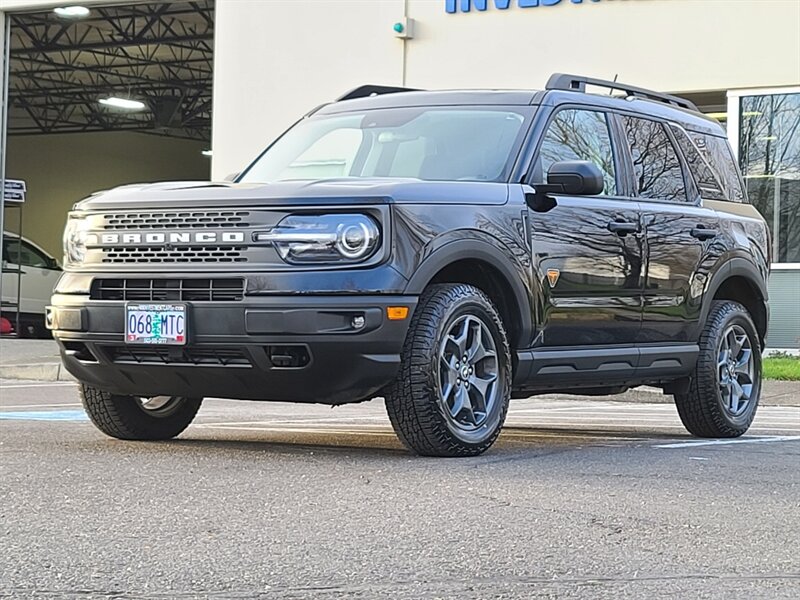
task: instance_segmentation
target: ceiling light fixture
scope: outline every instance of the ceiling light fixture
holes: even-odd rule
[[[78,19],[87,17],[90,13],[90,11],[87,7],[76,5],[72,6],[58,7],[53,10],[56,15],[63,18]]]
[[[210,150],[204,150],[200,153],[204,156],[208,157],[212,157],[213,155],[213,151],[209,149]]]
[[[706,113],[706,116],[719,120],[727,120],[727,113],[725,112],[709,112],[711,113]]]
[[[99,103],[106,106],[127,110],[136,111],[144,110],[146,107],[145,103],[137,100],[112,96],[112,97],[103,98],[99,99]]]

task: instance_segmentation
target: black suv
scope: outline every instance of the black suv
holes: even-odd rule
[[[543,393],[616,394],[638,385],[658,386],[673,396],[688,431],[704,438],[742,435],[754,419],[761,388],[761,355],[768,323],[767,288],[770,243],[766,223],[749,203],[723,129],[683,99],[617,83],[559,74],[552,77],[544,91],[420,91],[366,85],[306,115],[231,182],[133,185],[94,195],[74,206],[65,231],[65,268],[47,315],[68,370],[80,380],[84,405],[94,424],[111,437],[141,440],[173,438],[190,425],[204,396],[338,405],[384,396],[390,419],[401,440],[416,453],[441,456],[477,455],[491,446],[501,430],[511,398]],[[586,85],[612,88],[617,96],[588,94]]]

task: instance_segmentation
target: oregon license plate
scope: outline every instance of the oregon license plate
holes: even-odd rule
[[[187,334],[187,309],[185,304],[165,303],[130,303],[126,305],[125,338],[126,342],[130,344],[180,345],[186,344]]]

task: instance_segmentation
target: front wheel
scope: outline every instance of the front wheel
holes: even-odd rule
[[[93,424],[106,435],[122,440],[163,440],[175,437],[188,427],[197,413],[202,402],[202,398],[189,398],[173,396],[139,397],[113,394],[86,384],[80,384],[80,393],[84,408]]]
[[[420,455],[450,457],[473,456],[483,453],[493,444],[500,432],[508,409],[511,387],[511,363],[509,346],[503,322],[492,302],[480,289],[464,284],[442,284],[432,286],[423,294],[413,317],[402,354],[401,370],[386,394],[387,411],[395,431],[406,446]]]
[[[755,416],[761,392],[762,364],[759,338],[752,320],[746,309],[738,303],[730,301],[714,301],[700,340],[700,351],[688,393],[674,396],[679,415],[686,429],[695,436],[710,438],[730,438],[742,436],[749,428]]]

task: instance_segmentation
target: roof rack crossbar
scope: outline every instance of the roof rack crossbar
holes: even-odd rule
[[[362,85],[346,93],[337,99],[336,102],[338,102],[377,95],[414,91],[418,91],[418,90],[411,88],[375,85]]]
[[[549,79],[546,85],[546,90],[557,90],[585,92],[587,85],[595,86],[625,92],[628,96],[639,97],[666,103],[698,112],[697,106],[690,101],[679,97],[650,90],[618,82],[560,73],[555,73]]]

